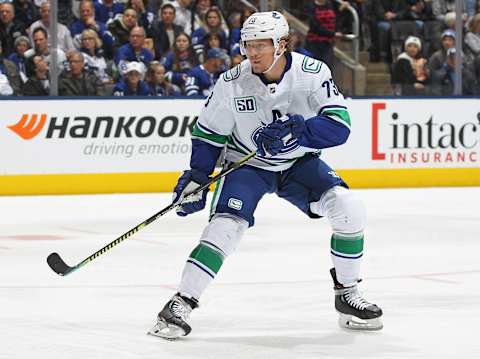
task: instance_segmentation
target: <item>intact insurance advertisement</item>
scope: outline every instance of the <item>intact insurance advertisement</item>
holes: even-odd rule
[[[480,167],[480,101],[473,99],[442,99],[366,100],[348,100],[352,123],[352,133],[347,143],[341,147],[324,150],[324,157],[331,165],[338,169],[421,168],[449,168]]]
[[[190,136],[193,125],[204,101],[194,100],[123,100],[69,100],[1,101],[1,124],[0,133],[1,149],[0,174],[39,174],[84,173],[155,172],[169,172],[180,171],[187,167],[191,151]]]

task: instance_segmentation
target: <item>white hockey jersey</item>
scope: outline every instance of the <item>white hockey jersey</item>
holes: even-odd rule
[[[286,114],[300,114],[306,119],[322,114],[350,128],[350,119],[343,95],[339,92],[332,79],[331,72],[327,65],[320,61],[294,52],[291,56],[291,65],[278,84],[265,84],[259,76],[252,73],[250,62],[246,60],[221,75],[205,104],[192,133],[192,137],[220,147],[227,145],[226,160],[234,162],[256,149],[254,139],[260,129]],[[299,158],[309,152],[318,152],[318,149],[300,146],[296,139],[290,139],[280,153],[273,157],[256,157],[248,162],[249,165],[271,171],[280,171],[288,169]]]

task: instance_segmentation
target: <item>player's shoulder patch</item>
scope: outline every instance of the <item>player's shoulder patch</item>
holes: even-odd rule
[[[320,72],[322,66],[322,62],[316,59],[306,56],[305,56],[302,63],[302,71],[315,74]]]
[[[241,72],[241,65],[239,64],[234,67],[230,69],[223,73],[223,78],[225,82],[233,81],[239,77]]]

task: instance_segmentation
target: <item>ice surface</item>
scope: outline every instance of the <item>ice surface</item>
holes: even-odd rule
[[[74,265],[168,204],[170,194],[31,197],[0,197],[0,358],[102,359],[157,358],[188,359],[225,358],[480,358],[480,342],[476,331],[480,323],[480,188],[438,188],[433,189],[374,190],[356,191],[366,202],[369,214],[361,289],[366,298],[380,305],[384,311],[384,329],[380,332],[358,333],[339,329],[333,305],[333,293],[328,271],[331,266],[329,251],[329,226],[326,220],[310,220],[291,205],[273,196],[264,197],[256,214],[256,226],[247,232],[236,253],[228,258],[213,285],[209,287],[201,301],[201,307],[192,313],[192,335],[175,342],[145,335],[154,322],[157,313],[175,290],[185,261],[207,220],[207,211],[182,219],[171,212],[68,277],[59,277],[46,265],[46,256],[56,250],[69,265]]]

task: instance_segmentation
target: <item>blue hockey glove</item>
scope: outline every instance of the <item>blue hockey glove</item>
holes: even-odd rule
[[[264,158],[267,154],[273,156],[277,155],[285,146],[287,141],[292,138],[294,139],[299,138],[305,129],[305,124],[303,116],[299,115],[286,115],[288,116],[285,120],[279,119],[260,130],[257,136],[254,140],[257,146],[257,153]]]
[[[282,134],[286,135],[288,134],[280,123],[281,121],[278,120],[265,127],[260,130],[254,140],[257,147],[257,155],[264,157],[268,155],[274,156],[279,153],[284,146],[282,138]]]
[[[284,122],[289,125],[291,129],[292,138],[297,139],[302,135],[306,128],[305,120],[304,119],[302,115],[296,114],[292,115],[288,114],[288,120]]]
[[[174,190],[173,204],[182,201],[184,197],[202,185],[206,184],[209,180],[209,177],[203,172],[194,169],[190,170],[184,171],[181,177],[180,177]],[[181,206],[177,207],[177,215],[184,216],[200,211],[206,206],[206,197],[209,190],[208,188],[182,202]]]

